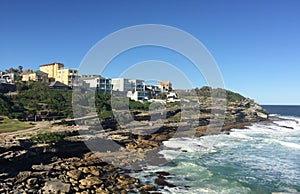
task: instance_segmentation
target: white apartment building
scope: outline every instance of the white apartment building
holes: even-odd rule
[[[129,82],[131,85],[131,90],[138,91],[145,91],[145,82],[144,80],[130,79]]]
[[[111,84],[112,82],[112,89],[113,91],[124,92],[130,91],[132,90],[131,86],[131,82],[130,84],[129,79],[123,78],[113,78]]]
[[[97,91],[102,93],[103,92],[111,93],[112,87],[111,79],[102,77],[103,76],[97,75],[82,75],[81,78],[81,80],[88,84],[91,89],[96,89]]]
[[[120,78],[113,78],[112,81],[113,91],[125,92],[132,91],[145,91],[145,81],[143,80],[132,79]]]

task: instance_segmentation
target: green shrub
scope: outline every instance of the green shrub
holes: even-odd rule
[[[176,122],[180,122],[181,118],[181,113],[177,113],[177,114],[172,116],[168,118],[170,121]]]
[[[64,136],[58,133],[52,132],[45,132],[47,133],[39,134],[35,135],[31,137],[31,140],[36,142],[43,143],[49,143],[56,142],[60,141],[63,137]]]
[[[98,114],[98,117],[101,119],[112,117],[113,117],[113,112],[111,111],[102,111],[102,112]]]

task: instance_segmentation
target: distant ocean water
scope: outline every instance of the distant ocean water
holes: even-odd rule
[[[300,117],[300,106],[286,105],[263,105],[261,106],[271,114],[273,114],[285,116],[291,116]]]
[[[165,158],[169,159],[169,163],[159,166],[150,166],[143,171],[133,175],[152,185],[156,176],[155,171],[165,171],[171,174],[166,180],[178,186],[174,188],[165,187],[158,190],[163,193],[185,193],[190,194],[195,193],[202,193],[217,194],[221,193],[228,194],[245,193],[254,194],[279,192],[288,193],[300,193],[300,106],[262,106],[272,114],[279,115],[287,120],[280,120],[267,123],[260,123],[254,124],[247,129],[233,129],[230,135],[222,134],[202,137],[180,138],[175,138],[165,141],[161,153]]]

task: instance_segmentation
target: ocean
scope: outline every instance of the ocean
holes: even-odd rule
[[[174,138],[164,142],[161,153],[169,162],[160,166],[148,166],[142,171],[133,175],[145,183],[152,184],[157,176],[155,172],[160,171],[170,172],[170,175],[166,177],[166,181],[177,186],[175,188],[163,187],[159,188],[159,192],[164,193],[184,193],[189,194],[198,193],[221,194],[219,193],[228,194],[246,193],[253,194],[276,193],[280,192],[285,193],[300,193],[300,106],[262,106],[272,114],[275,114],[283,119],[275,120],[272,122],[257,123],[250,126],[246,129],[232,129],[230,135],[223,134],[200,137],[182,138]]]

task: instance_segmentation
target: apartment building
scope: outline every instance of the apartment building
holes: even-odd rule
[[[59,69],[57,73],[57,77],[55,77],[55,81],[58,81],[62,83],[71,87],[73,86],[77,86],[78,84],[79,79],[78,70],[72,69]]]
[[[112,81],[113,91],[127,92],[128,91],[145,91],[145,81],[143,80],[132,79],[120,78],[113,78]]]
[[[48,78],[53,79],[71,87],[77,85],[79,79],[78,70],[74,69],[64,69],[64,65],[61,63],[53,63],[49,64],[45,64],[40,66],[40,71],[44,72],[48,74]]]
[[[103,77],[99,75],[82,75],[80,79],[84,82],[89,85],[89,88],[94,89],[101,93],[111,93],[112,89],[112,80],[108,78]]]
[[[52,63],[50,64],[45,64],[40,66],[40,71],[47,73],[49,78],[56,78],[58,76],[58,72],[59,70],[64,68],[64,65],[61,63]]]
[[[136,91],[145,91],[145,82],[144,80],[130,79],[129,82],[131,85],[131,90]]]
[[[131,83],[130,84],[129,79],[123,78],[113,78],[111,82],[112,84],[112,90],[115,91],[120,92],[124,92],[131,91],[132,90]]]

